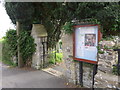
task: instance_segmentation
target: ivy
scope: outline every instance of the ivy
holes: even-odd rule
[[[22,31],[24,32],[21,32],[19,37],[20,43],[19,42],[20,48],[20,52],[22,56],[24,63],[26,63],[26,60],[31,60],[32,58],[32,54],[35,52],[36,48],[35,49],[36,45],[34,42],[34,40],[32,36],[31,37],[27,31]]]
[[[64,30],[66,34],[72,34],[73,32],[73,25],[75,25],[71,22],[66,22],[64,26],[63,25],[63,30]]]
[[[16,30],[14,30],[10,29],[10,30],[6,32],[6,36],[4,37],[5,41],[4,52],[5,50],[8,55],[8,56],[5,56],[8,61],[8,58],[6,57],[9,57],[9,61],[11,57],[11,60],[13,56],[16,56],[17,58],[17,48],[18,44],[20,45],[20,52],[22,56],[23,61],[24,59],[24,64],[25,64],[27,60],[32,60],[32,55],[35,51],[36,49],[36,45],[35,45],[33,37],[29,35],[29,32],[25,31],[23,31],[21,32],[19,37],[17,37]],[[20,42],[21,43],[18,43],[17,42],[18,38]]]
[[[93,24],[101,24],[101,23],[98,19],[92,18],[88,18],[90,19],[83,19],[79,21],[82,22]]]
[[[66,22],[64,26],[63,24],[62,30],[64,30],[66,34],[72,34],[74,31],[73,25],[78,24],[80,23],[81,25],[80,21],[81,22],[85,24],[100,24],[100,21],[96,20],[98,19],[91,18],[90,19],[86,19],[78,20],[79,22],[78,23],[74,22],[75,23],[71,22]]]

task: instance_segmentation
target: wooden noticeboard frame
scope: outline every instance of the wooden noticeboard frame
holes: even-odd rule
[[[88,29],[89,27],[94,27],[95,26],[97,28],[97,35],[94,36],[97,37],[95,40],[97,44],[94,45],[94,49],[96,47],[97,50],[98,43],[102,37],[102,35],[100,31],[100,25],[96,24],[95,25],[75,25],[75,26],[73,26],[74,27],[74,34],[73,34],[73,58],[74,60],[83,61],[83,62],[92,63],[92,64],[97,64],[98,63],[98,59],[96,58],[96,61],[93,60],[85,59],[84,58],[78,58],[78,57],[76,57],[76,52],[77,50],[76,50],[77,47],[76,47],[76,28],[78,29],[78,28],[81,28],[81,27],[87,27]],[[84,43],[85,43],[85,34],[84,34]],[[79,40],[79,41],[82,41],[82,40]],[[95,45],[97,45],[97,46],[95,46]],[[88,35],[86,34],[86,35]],[[99,54],[97,53],[97,54]],[[92,35],[92,34],[91,34]],[[78,40],[78,39],[77,39]],[[85,44],[84,45],[85,45]],[[88,46],[89,47],[89,46]],[[89,50],[90,51],[90,50]],[[96,55],[97,56],[97,55]]]

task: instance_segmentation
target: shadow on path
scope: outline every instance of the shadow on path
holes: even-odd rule
[[[20,68],[22,69],[16,68],[12,68],[5,65],[3,65],[1,66],[0,64],[0,69],[2,66],[2,87],[5,88],[70,88],[68,87],[70,86],[66,85],[68,81],[62,78],[58,77],[55,76],[41,70],[37,70],[29,68]]]

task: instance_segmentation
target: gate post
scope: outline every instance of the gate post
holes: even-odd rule
[[[33,24],[32,31],[31,35],[32,35],[35,40],[36,46],[36,51],[32,57],[32,66],[36,68],[37,69],[43,68],[40,66],[45,66],[43,65],[45,62],[45,56],[47,49],[47,44],[46,46],[47,39],[46,39],[48,35],[46,30],[44,26],[40,24]]]

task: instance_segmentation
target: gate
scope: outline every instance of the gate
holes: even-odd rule
[[[42,45],[42,49],[39,50],[43,50],[41,52],[41,57],[40,55],[41,59],[41,62],[42,68],[47,67],[45,66],[46,64],[47,62],[48,64],[47,60],[48,62],[47,57],[48,53],[47,48],[47,37],[40,37],[41,41],[40,39]]]

